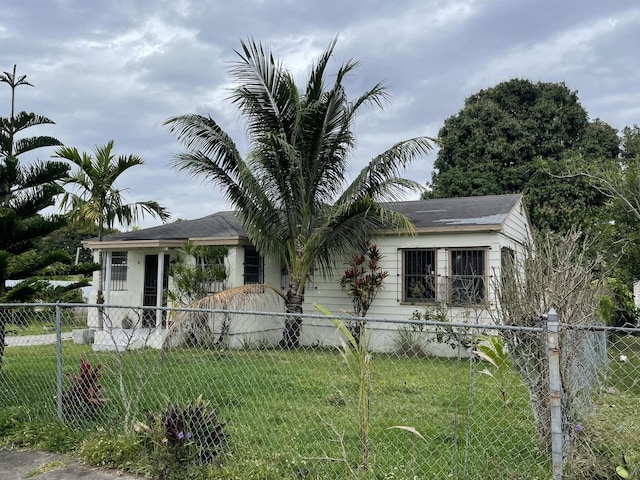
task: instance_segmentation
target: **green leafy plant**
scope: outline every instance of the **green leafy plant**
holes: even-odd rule
[[[505,374],[511,367],[511,360],[507,349],[502,337],[498,335],[483,335],[478,337],[478,341],[475,347],[474,354],[481,359],[490,363],[493,367],[493,372],[488,368],[481,369],[480,373],[488,376],[494,379],[499,387],[504,405],[508,404],[506,389],[506,383]]]
[[[397,354],[411,358],[424,358],[428,356],[427,348],[427,344],[434,339],[428,337],[427,333],[422,325],[411,325],[409,326],[402,326],[398,328],[393,338],[394,349]]]
[[[431,341],[448,345],[453,349],[467,349],[473,345],[474,339],[469,328],[449,326],[450,325],[436,325],[432,327],[434,333]],[[416,321],[449,323],[449,317],[448,315],[450,306],[445,302],[440,302],[432,306],[427,306],[421,311],[416,309],[412,314],[409,320]]]
[[[176,257],[172,260],[169,270],[169,275],[172,279],[172,287],[168,292],[169,299],[177,305],[182,306],[189,305],[219,288],[224,289],[230,274],[225,264],[229,251],[228,246],[212,246],[196,245],[191,242],[186,242],[181,248],[176,251]]]
[[[354,309],[353,314],[357,318],[365,317],[372,303],[383,286],[383,281],[388,275],[388,271],[383,271],[379,266],[379,261],[383,258],[376,245],[366,244],[360,247],[360,251],[353,256],[348,264],[348,268],[341,277],[340,284],[341,289],[351,298]],[[347,326],[358,344],[363,324],[362,320],[348,321]]]
[[[618,476],[624,479],[633,479],[640,478],[638,475],[638,468],[640,465],[640,454],[625,453],[623,456],[623,463],[617,466],[616,467],[616,472]]]
[[[334,318],[333,321],[342,337],[342,357],[358,383],[358,405],[360,437],[362,450],[362,469],[369,470],[369,443],[370,421],[371,365],[371,356],[369,352],[369,337],[366,331],[366,323],[362,324],[358,342],[344,321]],[[330,318],[334,315],[327,309],[315,303],[314,307]]]
[[[168,403],[166,410],[159,415],[147,414],[147,422],[136,422],[134,430],[144,436],[148,441],[147,445],[159,456],[166,459],[167,463],[177,465],[212,463],[227,445],[228,437],[224,431],[224,424],[219,421],[216,410],[210,407],[209,403],[200,396],[194,401],[182,407]]]
[[[94,368],[86,359],[80,358],[80,371],[79,375],[66,373],[71,382],[63,396],[63,409],[67,418],[78,420],[94,418],[107,401],[100,383],[102,365],[98,364]]]

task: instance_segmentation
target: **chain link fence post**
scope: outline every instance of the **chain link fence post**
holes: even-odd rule
[[[55,319],[56,341],[56,399],[57,415],[59,420],[63,421],[62,394],[63,385],[62,358],[62,309],[58,302],[55,307]]]
[[[551,416],[551,439],[553,480],[562,480],[563,476],[563,438],[562,415],[562,385],[560,371],[559,325],[557,312],[552,308],[546,316],[547,324],[548,355],[549,363],[549,388]]]

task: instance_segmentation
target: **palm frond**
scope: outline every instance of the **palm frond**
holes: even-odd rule
[[[389,149],[376,157],[365,167],[343,193],[337,203],[348,203],[354,198],[358,198],[366,194],[379,201],[398,200],[399,187],[405,187],[422,188],[419,184],[406,179],[400,180],[400,172],[417,158],[428,153],[432,148],[432,139],[428,137],[417,137],[396,143]]]
[[[200,115],[190,114],[169,118],[164,124],[168,126],[170,133],[174,134],[187,150],[193,153],[195,162],[189,162],[184,156],[178,155],[172,163],[173,166],[192,175],[207,175],[207,169],[200,169],[208,164],[217,165],[232,178],[236,177],[244,162],[234,142],[213,119]],[[202,159],[210,159],[210,162],[203,162]]]
[[[324,92],[324,88],[325,72],[337,42],[337,37],[335,37],[328,46],[318,60],[316,64],[312,67],[309,79],[307,85],[305,99],[307,103],[320,100],[321,97]]]
[[[394,231],[410,234],[415,233],[415,228],[408,218],[375,201],[370,197],[364,196],[346,203],[327,206],[322,221],[317,224],[312,236],[308,239],[307,248],[309,255],[315,257],[316,263],[322,272],[327,273],[332,272],[336,258],[343,258],[358,249],[360,245],[374,237]]]
[[[283,132],[289,140],[295,136],[297,109],[300,103],[300,96],[292,76],[274,57],[272,53],[259,43],[250,39],[246,42],[241,42],[242,52],[235,51],[240,59],[232,65],[230,72],[240,84],[232,92],[230,96],[231,101],[236,104],[247,120],[247,127],[251,141],[259,140],[263,132]]]

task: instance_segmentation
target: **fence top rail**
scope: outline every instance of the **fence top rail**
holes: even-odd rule
[[[571,330],[579,330],[596,332],[600,332],[629,333],[633,333],[640,334],[640,326],[636,327],[619,327],[603,325],[579,325],[560,323],[560,327],[564,329]]]
[[[306,319],[334,319],[346,322],[353,321],[368,323],[407,325],[413,325],[419,327],[448,327],[464,329],[539,332],[543,332],[543,323],[539,326],[529,327],[493,324],[413,320],[409,319],[403,320],[397,320],[375,317],[357,317],[346,314],[337,314],[329,316],[322,314],[301,313],[294,316]],[[196,313],[229,314],[269,316],[279,316],[283,317],[291,315],[285,312],[271,311],[238,310],[224,309],[205,309],[201,308],[137,306],[97,304],[73,303],[38,303],[26,304],[6,303],[0,304],[0,308],[93,308],[116,309],[134,309],[155,310],[171,312]]]

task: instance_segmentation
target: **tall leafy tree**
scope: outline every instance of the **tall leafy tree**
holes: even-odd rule
[[[417,157],[426,153],[431,147],[429,139],[422,137],[401,141],[373,159],[348,186],[345,181],[349,166],[349,157],[355,148],[354,121],[361,108],[371,105],[381,107],[387,98],[385,87],[380,82],[354,100],[349,100],[345,91],[344,80],[359,64],[355,61],[349,61],[340,66],[331,84],[327,82],[327,69],[335,47],[335,39],[313,66],[304,88],[298,88],[290,72],[260,43],[251,40],[243,43],[230,73],[238,83],[229,97],[246,121],[250,152],[244,158],[231,138],[214,119],[207,116],[191,114],[171,118],[166,123],[188,151],[175,157],[174,165],[180,170],[209,179],[222,188],[227,198],[236,209],[249,237],[263,255],[281,263],[290,277],[285,295],[286,311],[290,314],[285,322],[281,346],[289,348],[299,344],[304,287],[313,266],[326,273],[332,269],[336,258],[345,258],[365,240],[390,227],[412,228],[407,219],[389,210],[379,201],[395,199],[406,187],[417,188],[416,183],[400,177],[401,170]]]
[[[623,128],[622,133],[621,157],[626,160],[630,159],[634,159],[640,156],[640,126],[635,124],[631,127],[627,126]]]
[[[22,132],[31,127],[53,123],[50,119],[33,113],[15,112],[15,93],[18,86],[32,86],[26,79],[25,75],[17,76],[15,65],[12,71],[0,73],[0,82],[8,85],[11,90],[10,117],[0,117],[0,303],[43,300],[48,286],[41,278],[60,272],[60,263],[70,263],[70,257],[63,252],[54,250],[38,255],[35,249],[38,239],[54,231],[64,225],[64,219],[56,215],[47,216],[42,214],[43,210],[53,205],[61,189],[57,182],[66,176],[68,168],[64,163],[48,161],[37,161],[26,166],[19,161],[18,156],[42,147],[62,145],[56,138],[45,136],[21,137]],[[9,320],[7,312],[0,312],[0,369],[4,350],[6,326]],[[16,286],[9,287],[6,282],[10,280],[21,280]]]
[[[15,65],[12,72],[3,72],[0,76],[0,82],[7,84],[11,90],[10,117],[0,117],[0,301],[21,301],[38,300],[37,295],[45,286],[34,277],[42,277],[52,265],[71,259],[60,251],[51,251],[44,255],[36,255],[35,248],[38,239],[54,231],[64,225],[64,219],[56,215],[44,216],[41,212],[55,203],[56,196],[61,193],[61,187],[56,183],[66,176],[68,168],[63,162],[37,161],[25,166],[19,161],[18,156],[42,147],[62,145],[57,139],[47,136],[21,137],[22,132],[31,127],[55,123],[46,117],[32,113],[15,111],[15,93],[18,86],[34,86],[26,81],[26,75],[17,76]],[[7,279],[24,280],[14,288],[7,288]]]
[[[584,165],[616,157],[619,151],[619,141],[616,130],[600,120],[590,122],[587,113],[580,103],[576,92],[568,89],[564,83],[536,83],[522,79],[512,79],[470,96],[461,111],[447,119],[439,134],[440,149],[434,165],[430,191],[426,195],[437,198],[512,193],[524,193],[534,227],[565,231],[573,225],[588,221],[606,200],[585,178],[560,178],[570,165],[577,162]]]
[[[93,155],[84,152],[80,153],[77,148],[61,147],[55,151],[55,156],[69,161],[78,168],[63,181],[68,188],[61,201],[61,209],[67,210],[72,223],[88,229],[96,234],[100,242],[106,230],[115,228],[116,222],[124,226],[128,226],[136,222],[141,215],[148,214],[166,221],[170,216],[166,209],[154,201],[145,201],[126,204],[123,190],[116,187],[116,183],[124,173],[133,167],[143,165],[144,161],[136,155],[123,155],[116,157],[113,152],[114,141],[109,141],[105,146],[95,146]],[[100,266],[97,289],[98,295],[97,303],[104,304],[104,277],[102,273],[102,252],[100,252],[99,262]],[[98,327],[103,328],[100,320]]]

